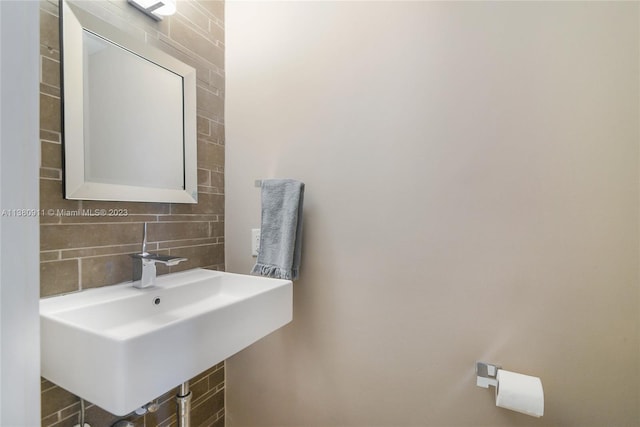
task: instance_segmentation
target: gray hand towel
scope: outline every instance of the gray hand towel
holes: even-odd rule
[[[252,270],[251,274],[283,279],[293,280],[298,279],[301,254],[302,220],[302,213],[304,190],[304,183],[290,179],[271,179],[262,181],[261,197],[262,201],[260,247],[256,264]]]

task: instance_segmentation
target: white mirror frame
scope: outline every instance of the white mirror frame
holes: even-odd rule
[[[63,94],[63,130],[65,199],[85,200],[197,203],[197,146],[196,123],[196,70],[167,54],[125,34],[80,8],[65,1],[61,1],[61,15]],[[168,189],[129,185],[98,183],[85,181],[84,113],[83,80],[83,33],[85,29],[104,38],[113,43],[183,77],[184,175],[184,189]],[[151,151],[150,160],[155,155]]]

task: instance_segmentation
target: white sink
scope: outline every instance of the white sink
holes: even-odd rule
[[[75,394],[116,415],[125,415],[227,358],[292,320],[292,282],[288,281],[200,269],[159,276],[155,287],[138,289],[127,283],[84,291],[40,300],[42,376]]]

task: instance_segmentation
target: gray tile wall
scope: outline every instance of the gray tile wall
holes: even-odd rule
[[[157,23],[127,4],[126,0],[80,1],[74,2],[116,27],[176,57],[197,69],[198,192],[199,203],[195,205],[152,203],[77,201],[63,199],[62,182],[59,21],[57,1],[41,0],[41,24],[41,125],[40,211],[52,209],[54,213],[41,216],[41,297],[118,283],[131,279],[131,261],[128,254],[139,251],[143,222],[149,222],[149,248],[155,252],[184,256],[190,260],[175,267],[158,269],[159,274],[198,267],[223,270],[224,266],[224,2],[208,0],[179,0],[177,14]],[[224,363],[220,363],[190,381],[193,393],[192,420],[194,426],[224,426]],[[71,427],[79,422],[79,398],[43,378],[42,383],[42,426]],[[137,426],[175,426],[175,390],[159,397],[162,403],[159,412],[131,419]],[[89,403],[85,421],[96,427],[108,427],[118,418]],[[65,212],[100,208],[126,210],[126,216],[110,217],[71,216]]]

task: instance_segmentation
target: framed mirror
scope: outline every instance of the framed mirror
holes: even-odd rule
[[[155,202],[197,203],[196,87],[196,70],[167,54],[125,34],[72,3],[61,0],[61,27],[63,103],[63,128],[65,199]]]

